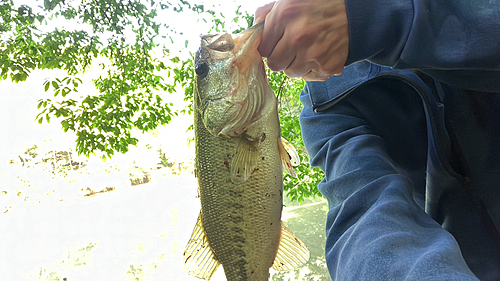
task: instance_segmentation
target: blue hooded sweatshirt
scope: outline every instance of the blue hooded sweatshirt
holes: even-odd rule
[[[327,221],[326,258],[332,280],[500,280],[500,2],[484,0],[370,0],[346,0],[350,40],[349,58],[343,74],[323,82],[308,82],[301,96],[304,107],[300,119],[304,143],[311,158],[311,165],[320,167],[326,174],[318,188],[328,200],[330,208]]]

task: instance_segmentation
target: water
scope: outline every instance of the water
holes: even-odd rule
[[[63,200],[45,200],[39,203],[17,205],[13,210],[0,215],[0,227],[2,235],[0,242],[0,280],[76,280],[80,281],[119,280],[200,280],[190,276],[183,270],[182,259],[183,251],[196,221],[200,209],[195,178],[191,174],[171,177],[157,173],[148,184],[121,187],[111,192],[100,193],[93,197],[67,197]],[[315,200],[300,206],[287,202],[283,215],[288,227],[310,248],[311,258],[307,265],[294,271],[281,273],[273,272],[273,280],[329,280],[324,258],[324,226],[326,218],[327,205],[324,200]],[[222,269],[219,269],[211,280],[225,280]]]

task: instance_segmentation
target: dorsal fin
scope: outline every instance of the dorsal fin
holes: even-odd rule
[[[220,264],[216,259],[211,248],[210,247],[203,228],[201,218],[201,212],[200,214],[195,227],[183,255],[184,267],[190,274],[202,279],[209,280],[218,268]]]
[[[231,169],[230,171],[231,175],[231,179],[233,183],[241,183],[246,181],[253,173],[257,166],[259,152],[258,151],[258,146],[256,142],[252,142],[247,140],[243,136],[239,144],[236,152],[231,163]]]
[[[278,139],[278,149],[282,164],[285,171],[293,177],[296,177],[296,173],[294,171],[293,166],[298,166],[300,163],[300,159],[293,145],[287,141],[287,140],[282,137]]]
[[[310,255],[309,251],[304,243],[298,238],[293,234],[293,232],[286,227],[282,221],[282,231],[281,238],[277,254],[273,263],[272,268],[278,271],[287,271],[296,268],[301,265],[305,264],[309,259]]]

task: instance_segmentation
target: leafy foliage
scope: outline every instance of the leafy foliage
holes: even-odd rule
[[[64,69],[69,76],[44,83],[45,92],[53,88],[55,97],[60,93],[65,98],[60,101],[49,99],[41,100],[38,106],[42,111],[38,116],[38,122],[50,121],[50,115],[62,118],[61,123],[64,131],[73,130],[77,136],[77,152],[87,155],[96,151],[103,151],[103,158],[111,156],[116,152],[127,153],[129,145],[136,145],[138,140],[131,135],[131,128],[137,128],[145,132],[167,123],[177,114],[170,109],[172,105],[164,102],[158,91],[173,93],[177,83],[165,83],[164,72],[172,71],[172,66],[167,66],[163,60],[152,55],[160,47],[156,42],[157,34],[176,33],[167,26],[157,23],[158,12],[173,5],[135,0],[98,0],[76,1],[45,0],[43,10],[36,14],[31,7],[23,5],[16,8],[11,0],[1,0],[0,11],[3,21],[0,26],[3,31],[0,44],[0,79],[9,77],[15,82],[24,81],[33,69]],[[88,95],[79,99],[67,94],[78,91],[78,86],[83,82],[76,75],[89,70],[93,62],[99,64],[107,75],[99,77],[93,81],[98,91],[98,95]],[[42,24],[55,19],[76,22],[81,26],[82,30],[69,31],[56,28],[48,33],[41,30]],[[169,58],[172,63],[179,62],[178,58]],[[169,50],[163,49],[165,58]]]
[[[282,136],[293,144],[297,149],[302,164],[294,168],[297,175],[296,179],[287,174],[284,177],[284,190],[287,191],[287,196],[293,201],[303,202],[305,198],[321,196],[317,188],[320,181],[324,178],[324,174],[319,168],[310,166],[309,161],[309,157],[303,145],[302,137],[300,128],[299,117],[301,110],[301,106],[299,98],[301,91],[306,83],[301,79],[290,79],[282,72],[272,72],[267,68],[268,80],[273,91],[278,94],[279,102],[279,111],[282,134]]]
[[[145,133],[168,123],[180,113],[173,110],[173,104],[165,102],[162,93],[175,93],[182,87],[185,101],[192,101],[194,86],[193,54],[184,59],[170,54],[169,45],[174,43],[173,35],[178,33],[175,29],[161,22],[165,10],[176,13],[193,12],[198,15],[198,20],[211,24],[211,29],[199,33],[222,32],[238,33],[252,25],[253,17],[239,9],[229,18],[214,9],[208,9],[203,5],[193,4],[183,0],[175,3],[151,0],[44,0],[41,9],[24,5],[16,6],[12,0],[0,0],[0,80],[10,78],[14,83],[25,81],[34,69],[60,69],[65,71],[66,75],[44,82],[43,87],[46,92],[53,91],[54,98],[40,100],[38,105],[39,113],[36,120],[40,123],[50,122],[52,117],[58,118],[64,132],[72,131],[77,135],[76,152],[86,155],[99,153],[104,160],[117,152],[126,153],[131,145],[137,145],[138,139],[133,136],[133,128]],[[286,176],[284,185],[289,197],[300,202],[305,198],[319,194],[316,187],[323,176],[319,170],[310,167],[307,152],[303,149],[298,118],[300,111],[299,95],[304,81],[287,79],[283,73],[273,73],[268,70],[268,75],[271,86],[276,93],[280,92],[280,114],[283,135],[297,147],[302,163],[297,169],[297,179]],[[78,76],[95,68],[99,66],[101,75],[92,80],[97,93],[79,93],[79,87],[83,82]],[[55,22],[70,22],[78,26],[74,31],[56,27],[48,32],[44,26]],[[192,108],[188,107],[180,112],[191,114]]]

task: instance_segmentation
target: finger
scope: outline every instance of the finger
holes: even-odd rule
[[[298,52],[295,58],[292,62],[284,72],[287,76],[293,78],[302,77],[309,73],[313,70],[319,67],[317,61],[306,61],[303,57],[304,52]]]
[[[318,73],[327,74],[331,76],[336,75],[340,75],[343,71],[348,55],[347,51],[338,46],[334,47],[324,48],[324,45],[329,46],[335,45],[332,43],[321,44],[315,44],[307,50],[306,56],[314,57],[317,61],[317,66],[313,68],[314,72]],[[335,41],[340,42],[345,40],[339,39],[335,39],[335,36],[329,36],[334,38]]]
[[[258,8],[257,9],[254,16],[254,21],[253,25],[255,25],[264,21],[267,15],[271,10],[273,7],[275,2],[274,1]]]
[[[282,71],[288,68],[296,58],[296,50],[291,48],[290,49],[290,45],[286,39],[287,38],[284,34],[277,43],[272,52],[268,56],[267,60],[267,64],[270,69],[274,71]]]
[[[291,78],[296,78],[303,77],[309,73],[310,72],[312,72],[309,70],[307,71],[303,69],[298,70],[294,70],[286,69],[284,72],[286,76],[290,77]]]
[[[332,75],[324,73],[320,73],[313,71],[310,72],[305,75],[301,77],[307,81],[325,81],[329,79]]]
[[[277,21],[280,15],[276,15],[275,12],[280,2],[275,2],[272,8],[266,16],[265,19],[265,23],[261,41],[258,50],[263,57],[268,57],[273,51],[275,47],[278,42],[282,37],[284,32],[285,24]]]
[[[341,69],[333,72],[319,70],[317,69],[322,69],[317,61],[309,61],[306,63],[300,63],[301,60],[296,58],[293,62],[289,67],[289,68],[284,71],[287,76],[293,78],[297,77],[301,77],[307,81],[324,81],[328,79],[333,76],[340,76],[343,72],[343,68],[339,68]]]

